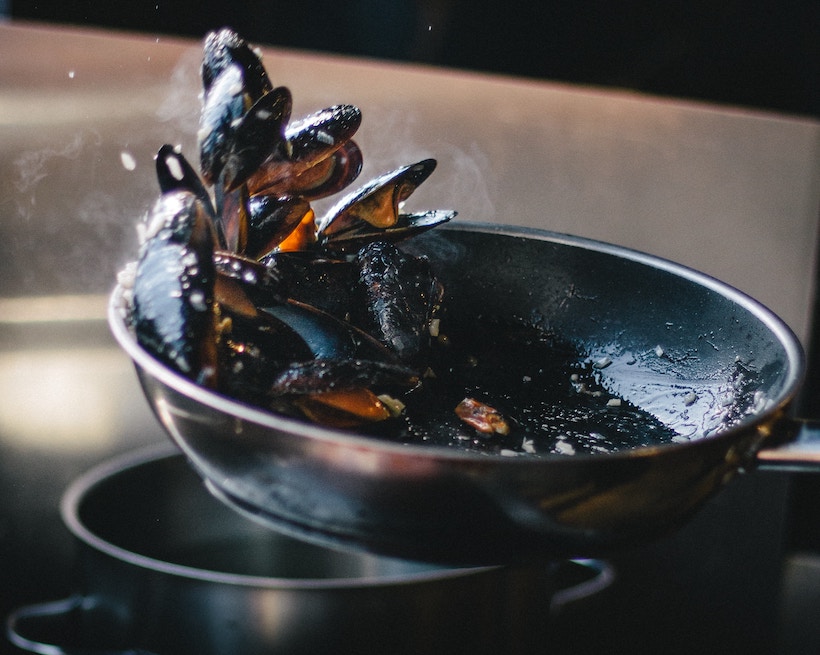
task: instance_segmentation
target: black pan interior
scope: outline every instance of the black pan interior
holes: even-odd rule
[[[670,429],[673,442],[702,437],[749,419],[792,392],[799,378],[801,354],[795,351],[786,327],[756,302],[696,271],[619,248],[555,234],[546,240],[508,236],[493,239],[497,252],[488,253],[485,233],[451,230],[429,234],[410,247],[430,257],[447,290],[445,321],[453,339],[476,332],[484,321],[502,317],[537,326],[562,347],[568,347],[606,391],[627,401]],[[649,434],[636,445],[653,443]]]

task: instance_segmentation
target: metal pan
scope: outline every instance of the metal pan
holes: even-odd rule
[[[806,463],[820,458],[809,432],[785,417],[802,381],[805,361],[799,342],[787,326],[759,303],[721,282],[677,264],[620,247],[548,232],[489,225],[461,224],[416,238],[410,248],[429,257],[446,286],[449,315],[467,317],[490,311],[497,316],[542,316],[553,331],[594,358],[606,357],[608,364],[599,374],[609,389],[679,431],[681,443],[641,447],[612,453],[531,457],[491,456],[435,446],[410,446],[310,425],[254,409],[201,388],[161,365],[138,346],[121,319],[119,290],[112,296],[110,322],[114,335],[133,360],[148,400],[166,430],[217,497],[250,517],[307,540],[421,560],[481,564],[550,557],[595,555],[616,547],[647,541],[677,528],[740,470],[755,466],[762,459]],[[808,444],[809,454],[761,449],[769,443],[793,440]],[[736,392],[738,363],[749,373],[741,394]]]
[[[20,608],[6,620],[10,642],[26,652],[56,655],[183,655],[338,653],[533,653],[548,642],[549,616],[607,588],[614,578],[611,569],[598,561],[568,562],[523,566],[451,567],[323,548],[299,541],[247,521],[212,498],[171,443],[108,460],[74,481],[62,497],[62,519],[77,544],[76,590],[72,597]]]

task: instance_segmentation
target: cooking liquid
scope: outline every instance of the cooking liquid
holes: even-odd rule
[[[430,372],[419,387],[401,398],[407,407],[402,417],[378,426],[370,432],[406,443],[431,444],[512,456],[520,455],[601,453],[671,442],[681,435],[650,414],[609,392],[601,385],[598,367],[602,366],[576,347],[552,335],[541,327],[521,322],[502,322],[480,317],[468,326],[447,332],[447,337],[435,340],[430,359]],[[453,410],[467,396],[499,410],[509,425],[509,434],[484,434],[461,421]]]

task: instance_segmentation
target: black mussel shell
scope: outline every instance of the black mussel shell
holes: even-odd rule
[[[204,46],[204,54],[201,66],[201,74],[203,86],[206,93],[210,90],[218,76],[228,67],[235,64],[243,71],[243,90],[253,102],[270,91],[272,87],[260,57],[239,34],[230,28],[225,27],[217,31],[211,32],[206,35]]]
[[[243,117],[235,123],[222,167],[220,185],[227,190],[231,190],[244,183],[267,159],[285,148],[285,127],[290,117],[292,102],[290,91],[285,87],[277,87],[254,103]]]
[[[287,303],[259,308],[264,312],[287,325],[303,339],[311,350],[312,358],[321,359],[361,359],[391,363],[397,363],[395,355],[387,348],[373,337],[352,324],[337,318],[310,305],[290,299]]]
[[[268,392],[272,396],[295,395],[322,393],[335,390],[365,387],[372,388],[406,389],[414,386],[418,383],[419,377],[412,369],[401,365],[375,361],[350,359],[315,359],[297,363],[282,371],[272,380]]]
[[[273,319],[264,312],[252,317],[223,308],[223,317],[230,317],[230,323],[222,329],[219,354],[219,378],[221,391],[241,400],[259,405],[266,404],[270,388],[281,371],[288,368],[292,362],[311,358],[311,350],[301,337],[282,322]]]
[[[299,182],[295,181],[310,169],[316,167],[351,140],[361,122],[361,111],[353,105],[338,105],[320,111],[289,126],[285,133],[287,148],[275,154],[247,181],[252,194],[263,193],[282,195],[307,195],[309,189],[317,186],[316,175],[309,175]],[[356,161],[362,159],[358,149],[351,148],[343,160],[334,165],[343,164],[348,168],[354,167]],[[318,177],[320,181],[328,175],[323,171]]]
[[[361,110],[353,105],[346,104],[333,106],[322,110],[288,126],[286,133],[290,149],[290,160],[295,163],[306,163],[309,167],[315,162],[325,158],[353,137],[361,124]]]
[[[364,247],[356,256],[359,269],[358,292],[362,295],[355,305],[360,311],[353,319],[356,324],[383,343],[404,362],[419,365],[428,351],[431,339],[430,325],[443,299],[443,288],[433,272],[428,260],[403,253],[392,244],[385,242],[375,242]]]
[[[408,214],[399,214],[395,224],[390,227],[384,228],[375,227],[364,221],[351,221],[344,230],[340,230],[332,233],[320,232],[317,239],[321,249],[327,253],[338,256],[342,256],[357,252],[367,244],[378,241],[397,243],[422,233],[451,220],[458,214],[453,210],[432,210],[431,211]]]
[[[358,267],[351,261],[318,257],[312,252],[277,252],[262,258],[261,262],[279,278],[288,281],[288,297],[328,313],[341,320],[349,320],[354,295],[354,287],[358,277]]]
[[[159,150],[155,159],[155,166],[159,185],[162,193],[169,193],[177,191],[188,191],[194,194],[208,213],[214,224],[218,245],[225,247],[225,239],[221,221],[218,216],[210,195],[198,173],[177,148],[166,143]]]
[[[259,314],[258,307],[284,303],[288,296],[288,285],[285,279],[274,269],[269,268],[257,261],[230,252],[216,251],[214,255],[214,262],[217,275],[216,279],[215,296],[221,307],[226,308],[234,314],[241,314],[251,317]]]
[[[280,198],[266,195],[257,195],[249,198],[248,203],[248,230],[245,254],[249,257],[260,259],[273,251],[299,224],[302,219],[311,209],[308,200],[302,197],[284,197]]]
[[[159,359],[184,375],[207,386],[215,385],[216,365],[216,331],[213,307],[213,290],[215,279],[213,256],[215,237],[211,218],[195,194],[188,191],[163,193],[147,218],[147,239],[141,248],[133,290],[133,320],[138,342]]]
[[[218,178],[233,144],[233,135],[236,123],[246,113],[245,98],[241,88],[242,82],[242,69],[235,65],[231,65],[222,70],[204,97],[200,119],[198,136],[200,159],[200,171],[207,184],[214,184]]]
[[[155,161],[155,166],[159,185],[162,193],[166,193],[181,190],[191,191],[202,203],[212,217],[215,213],[210,195],[197,172],[182,154],[173,146],[166,144],[159,149]]]

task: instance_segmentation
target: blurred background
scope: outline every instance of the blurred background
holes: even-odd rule
[[[133,0],[119,4],[89,0],[0,0],[0,10],[15,18],[200,37],[208,30],[229,24],[251,41],[295,48],[442,65],[452,67],[635,90],[655,94],[775,110],[800,115],[820,116],[818,97],[820,3],[809,0],[670,0],[665,2],[580,0],[575,2],[516,0],[497,2],[487,0],[253,0],[226,2],[215,0]]]

